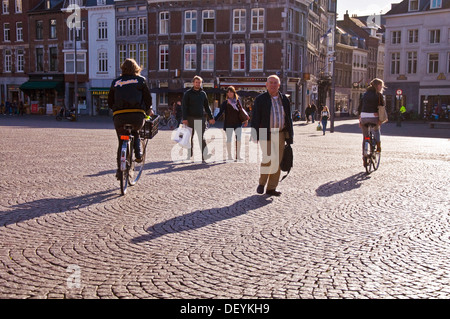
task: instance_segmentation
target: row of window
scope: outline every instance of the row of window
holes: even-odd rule
[[[409,4],[408,9],[410,11],[418,11],[419,9],[419,0],[409,0]],[[437,9],[442,7],[442,0],[431,0],[430,3],[430,9]]]
[[[428,43],[431,44],[437,44],[441,43],[441,30],[439,29],[428,30]],[[408,30],[407,33],[407,43],[410,44],[414,44],[419,42],[419,31],[418,29],[414,29],[412,30]],[[391,31],[391,44],[401,44],[402,40],[402,31]],[[449,42],[450,40],[450,28],[449,30]]]
[[[9,4],[9,0],[2,0],[2,14],[9,14],[9,9],[10,11]],[[24,1],[20,0],[15,0],[15,13],[22,13],[23,7],[22,2]]]
[[[417,74],[418,70],[418,56],[417,52],[413,51],[411,52],[406,52],[406,74]],[[435,74],[439,73],[439,53],[428,53],[427,58],[427,74]],[[392,75],[396,75],[400,74],[401,56],[399,52],[391,53],[391,59],[390,72]],[[447,55],[447,73],[450,73],[450,52]]]

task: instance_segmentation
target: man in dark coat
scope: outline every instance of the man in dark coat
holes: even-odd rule
[[[252,111],[252,139],[260,142],[263,156],[260,169],[260,173],[259,184],[256,192],[260,194],[264,193],[264,189],[267,184],[266,195],[280,196],[281,192],[277,191],[276,188],[279,182],[280,172],[280,164],[284,151],[285,143],[289,144],[293,144],[293,127],[290,103],[289,99],[279,91],[280,85],[280,78],[274,74],[268,77],[266,84],[267,92],[263,93],[256,97]]]

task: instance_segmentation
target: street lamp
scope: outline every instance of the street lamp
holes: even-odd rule
[[[334,2],[334,18],[333,39],[333,55],[331,58],[333,64],[332,69],[332,79],[331,90],[330,111],[330,132],[333,133],[334,131],[335,106],[335,88],[336,76],[335,72],[336,56],[336,39],[337,17],[337,0],[332,1],[333,4]]]

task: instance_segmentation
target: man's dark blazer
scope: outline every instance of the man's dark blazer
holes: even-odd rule
[[[256,138],[258,141],[261,139],[265,139],[265,135],[270,141],[270,116],[272,104],[270,93],[266,92],[257,96],[255,99],[252,111],[251,127],[254,128],[253,133],[254,134],[256,130]],[[290,103],[289,99],[283,94],[279,91],[279,95],[282,101],[283,106],[285,114],[285,127],[289,134],[289,137],[286,141],[286,143],[291,144],[293,143],[293,125],[291,112]],[[260,129],[267,129],[267,134],[260,135]],[[253,135],[252,138],[255,138]]]

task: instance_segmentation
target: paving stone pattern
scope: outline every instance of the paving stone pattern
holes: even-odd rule
[[[381,167],[368,177],[363,171],[361,156],[361,134],[355,120],[336,121],[335,133],[323,135],[313,125],[295,122],[294,167],[290,175],[279,185],[280,198],[256,194],[259,166],[247,156],[243,163],[215,162],[207,164],[171,161],[174,144],[170,139],[171,131],[162,130],[150,141],[143,178],[124,196],[120,196],[119,184],[115,177],[116,138],[110,118],[81,118],[77,123],[57,122],[51,117],[14,117],[0,116],[0,188],[0,298],[450,298],[450,229],[449,202],[450,150],[448,129],[432,129],[422,123],[403,123],[401,128],[390,122],[383,126]],[[223,142],[222,130],[217,125],[208,133],[216,135],[215,143]],[[248,148],[248,134],[244,134]]]

